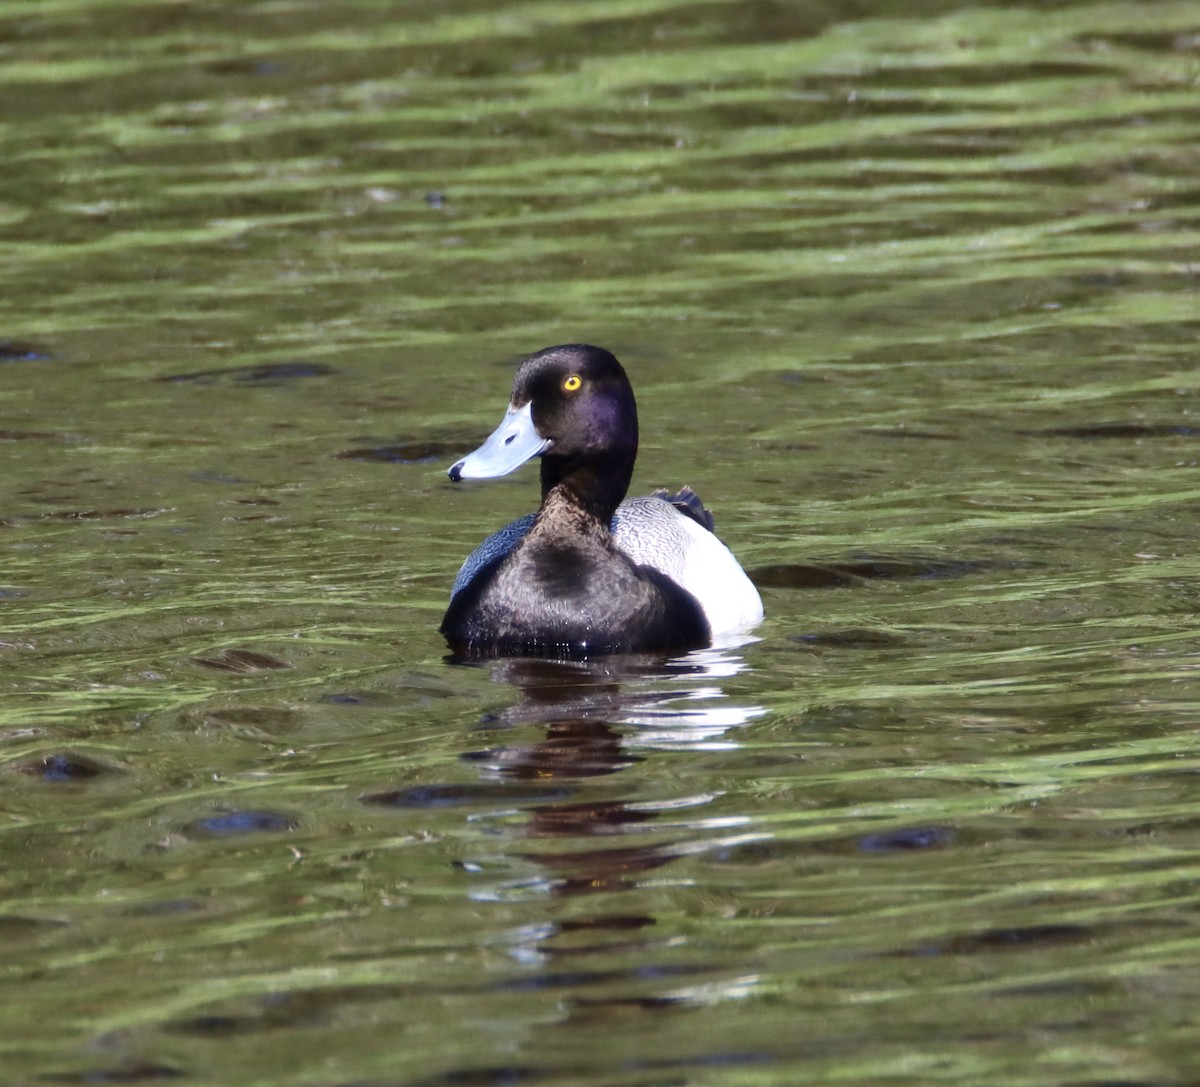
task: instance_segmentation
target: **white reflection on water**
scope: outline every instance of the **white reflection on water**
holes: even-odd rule
[[[513,686],[523,694],[522,701],[499,712],[487,722],[490,728],[536,723],[563,728],[586,721],[633,727],[638,731],[620,733],[622,747],[688,747],[708,749],[736,747],[736,739],[727,734],[766,713],[764,706],[734,702],[717,681],[730,679],[747,669],[746,660],[735,649],[757,639],[741,636],[734,645],[697,650],[678,657],[631,655],[579,660],[508,659],[489,662],[493,680]]]
[[[736,730],[765,713],[764,707],[729,696],[723,684],[748,668],[747,662],[733,647],[705,649],[674,658],[643,655],[572,661],[517,659],[490,662],[491,676],[521,692],[521,701],[486,718],[481,727],[506,741],[471,754],[480,774],[513,786],[515,803],[479,815],[494,820],[503,839],[503,861],[477,869],[489,882],[469,892],[474,901],[521,901],[548,896],[575,896],[649,885],[688,883],[693,876],[674,866],[682,858],[726,850],[768,836],[752,829],[752,817],[736,811],[700,813],[723,797],[721,791],[670,792],[674,775],[657,773],[684,752],[736,748]],[[540,937],[522,952],[534,959]],[[543,792],[543,798],[529,794],[530,782]],[[529,843],[514,850],[515,839]]]
[[[705,684],[688,691],[674,692],[651,706],[641,708],[622,717],[622,723],[634,725],[643,731],[629,735],[625,742],[632,747],[687,747],[706,750],[727,749],[737,746],[736,738],[725,734],[763,715],[766,711],[763,706],[733,702],[718,684]],[[729,647],[696,650],[678,661],[687,668],[687,679],[725,679],[735,676],[747,668],[744,658]],[[736,642],[739,646],[755,640],[743,637]]]

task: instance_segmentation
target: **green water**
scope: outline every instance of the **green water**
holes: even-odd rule
[[[846,4],[623,0],[493,4],[9,0],[0,11],[0,750],[5,788],[0,806],[0,1079],[7,1084],[160,1082],[331,1087],[748,1084],[1192,1084],[1198,1079],[1200,738],[1198,317],[1200,13],[1194,3]],[[686,659],[453,666],[436,631],[458,563],[486,533],[534,503],[535,472],[455,488],[443,471],[499,421],[516,357],[575,339],[611,347],[631,372],[643,422],[636,490],[695,485],[762,592],[768,615],[754,644]]]

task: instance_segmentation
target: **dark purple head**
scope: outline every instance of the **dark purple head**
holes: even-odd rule
[[[588,345],[562,345],[541,350],[524,361],[514,378],[512,405],[518,408],[531,402],[532,420],[539,434],[550,442],[543,457],[573,458],[594,456],[603,457],[616,453],[632,458],[636,456],[638,433],[636,402],[626,375],[618,360],[607,350]]]
[[[548,442],[543,452],[541,474],[543,497],[560,484],[570,491],[575,501],[592,509],[607,522],[629,487],[638,445],[637,410],[633,392],[622,366],[610,352],[596,346],[573,344],[548,348],[531,355],[521,366],[514,379],[512,405],[518,409],[528,402],[535,431]]]
[[[487,478],[508,473],[533,456],[540,456],[543,497],[560,484],[576,502],[607,522],[628,489],[638,446],[637,404],[622,366],[610,352],[590,345],[572,344],[547,348],[526,358],[515,375],[511,403],[503,421],[481,448],[456,463],[448,470],[452,479]]]

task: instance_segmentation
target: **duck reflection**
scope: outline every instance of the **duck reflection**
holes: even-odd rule
[[[765,712],[761,707],[734,704],[714,681],[738,674],[745,666],[743,659],[730,650],[707,649],[683,656],[637,655],[568,661],[523,658],[488,661],[493,679],[519,690],[521,701],[484,719],[480,727],[491,732],[535,726],[543,732],[535,742],[494,745],[464,756],[496,780],[538,782],[550,786],[547,800],[526,807],[525,836],[530,839],[581,839],[634,833],[665,817],[675,818],[680,834],[670,840],[644,844],[519,854],[552,876],[539,889],[562,895],[626,889],[634,876],[659,867],[676,858],[713,847],[711,838],[696,838],[697,821],[680,819],[680,813],[710,804],[717,794],[636,800],[631,798],[580,800],[568,782],[619,774],[644,761],[653,748],[706,749],[737,746],[729,732]]]

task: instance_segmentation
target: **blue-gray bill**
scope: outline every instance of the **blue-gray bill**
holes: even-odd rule
[[[456,482],[465,479],[483,479],[499,477],[511,472],[530,459],[543,453],[551,443],[538,434],[531,415],[532,401],[517,409],[509,408],[500,424],[479,448],[454,464],[448,470],[449,479]]]

